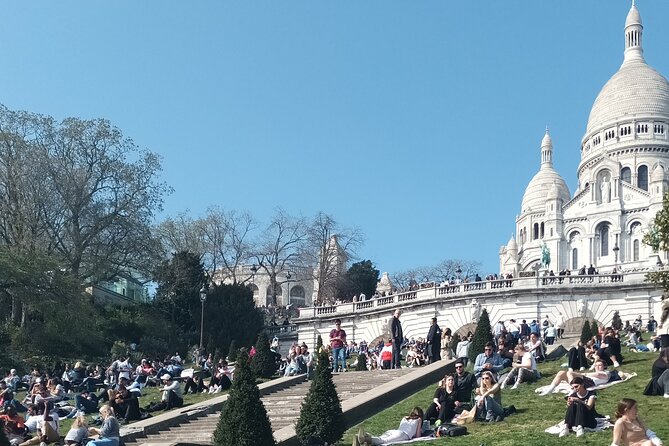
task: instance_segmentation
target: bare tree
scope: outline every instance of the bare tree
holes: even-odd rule
[[[204,257],[206,249],[206,244],[204,230],[202,220],[193,220],[189,215],[189,210],[172,217],[168,217],[155,227],[155,232],[161,243],[162,255],[163,259],[167,259],[176,253],[187,251],[198,255]]]
[[[251,280],[251,275],[244,274],[239,267],[248,262],[252,255],[253,247],[250,237],[255,226],[255,222],[253,218],[248,212],[226,211],[217,207],[213,207],[208,210],[206,218],[201,223],[204,236],[205,248],[204,264],[208,271],[218,272],[231,279],[232,283],[244,283]]]
[[[302,217],[293,217],[289,215],[282,209],[277,209],[271,221],[258,242],[254,256],[260,268],[266,272],[270,280],[270,295],[268,305],[277,306],[276,296],[278,288],[285,282],[280,280],[278,276],[281,272],[288,271],[289,266],[302,264],[302,258],[308,238],[307,221]]]
[[[355,249],[362,244],[363,238],[358,228],[346,228],[339,225],[332,216],[319,212],[312,220],[308,230],[306,249],[304,256],[306,263],[313,266],[313,277],[316,290],[315,302],[320,303],[327,300],[334,300],[337,292],[337,285],[346,273],[347,262],[355,256]]]
[[[481,263],[476,261],[457,259],[448,259],[443,261],[434,268],[434,280],[441,282],[448,281],[452,279],[457,278],[464,280],[474,278],[480,271]]]

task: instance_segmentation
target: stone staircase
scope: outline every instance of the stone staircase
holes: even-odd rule
[[[180,443],[210,445],[212,435],[218,421],[220,412],[202,413],[199,417],[187,420],[177,425],[147,436],[124,441],[126,445],[151,446],[164,445],[172,445]],[[269,416],[272,429],[275,432],[295,424],[298,419],[302,402],[309,389],[311,381],[304,381],[262,396],[262,400]],[[333,375],[333,379],[342,403],[366,392],[375,389],[384,384],[389,383],[403,376],[420,369],[402,368],[404,369],[363,372],[347,372]]]

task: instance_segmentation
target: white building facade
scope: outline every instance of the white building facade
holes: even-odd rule
[[[517,217],[515,235],[500,250],[500,271],[517,276],[538,269],[542,259],[542,245],[548,247],[551,259],[547,271],[576,270],[592,265],[601,272],[609,272],[615,268],[629,271],[656,266],[667,261],[666,253],[656,253],[642,242],[662,204],[663,196],[668,187],[667,169],[669,165],[669,84],[663,76],[647,64],[643,55],[643,24],[637,7],[633,4],[627,16],[624,31],[625,51],[622,65],[604,86],[593,104],[580,149],[581,157],[577,172],[578,182],[577,190],[572,195],[562,177],[553,167],[553,145],[548,129],[541,143],[539,171],[529,183],[523,196],[520,213]]]

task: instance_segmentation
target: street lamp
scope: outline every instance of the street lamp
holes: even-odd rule
[[[204,305],[207,298],[207,290],[204,285],[203,285],[199,292],[201,304],[201,329],[200,342],[199,346],[201,351],[202,351],[203,345],[203,334],[204,312]]]
[[[461,277],[461,275],[462,271],[460,266],[458,264],[458,267],[455,272],[457,276],[458,282],[459,284]]]
[[[292,304],[291,303],[290,296],[290,280],[292,276],[289,270],[286,274],[286,276],[288,287],[288,305]]]

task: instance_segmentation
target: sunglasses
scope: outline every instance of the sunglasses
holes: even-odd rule
[[[459,366],[455,366],[456,369],[461,369],[464,367],[460,365]]]

